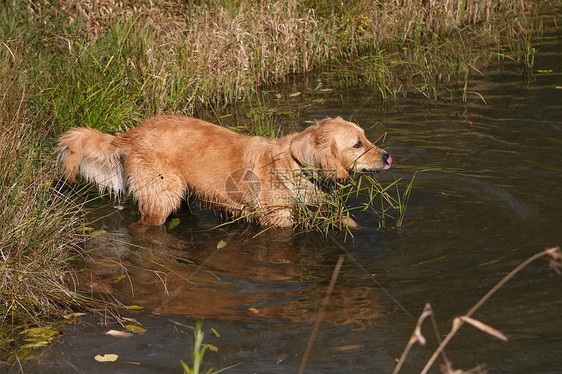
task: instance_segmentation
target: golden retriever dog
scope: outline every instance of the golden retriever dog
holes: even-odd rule
[[[251,221],[270,226],[289,226],[293,224],[293,211],[297,203],[315,204],[323,193],[329,192],[329,183],[324,182],[350,178],[350,172],[372,172],[390,168],[393,159],[388,153],[374,145],[367,139],[362,128],[339,117],[324,119],[302,131],[277,138],[244,135],[199,119],[182,116],[167,116],[161,115],[146,120],[136,128],[114,136],[89,128],[73,128],[62,135],[57,147],[64,166],[64,176],[73,182],[78,174],[115,193],[131,193],[137,202],[141,217],[138,223],[146,225],[163,225],[170,214],[179,208],[183,199],[192,195],[232,217],[246,217]]]

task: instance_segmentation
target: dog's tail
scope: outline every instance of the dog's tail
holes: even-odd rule
[[[77,173],[89,180],[97,183],[101,189],[107,189],[111,192],[120,193],[124,193],[126,188],[126,177],[124,171],[121,149],[111,144],[115,137],[91,128],[73,128],[62,135],[58,144],[58,148],[59,158],[63,164],[64,174],[67,179],[74,181]]]

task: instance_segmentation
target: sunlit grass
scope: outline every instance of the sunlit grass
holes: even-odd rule
[[[302,229],[320,231],[326,235],[333,230],[344,231],[346,235],[353,237],[353,231],[349,221],[354,222],[354,216],[359,213],[366,213],[371,218],[367,225],[381,229],[400,228],[403,224],[407,206],[416,175],[427,170],[420,170],[412,175],[410,182],[404,188],[401,177],[388,184],[382,184],[374,175],[364,174],[342,181],[331,181],[329,194],[321,194],[316,197],[317,204],[311,204],[297,201],[295,216],[296,226]]]

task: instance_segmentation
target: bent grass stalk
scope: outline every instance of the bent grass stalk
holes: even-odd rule
[[[541,257],[548,256],[550,260],[550,266],[560,275],[562,266],[562,254],[559,247],[553,247],[544,250],[532,256],[517,266],[485,294],[465,315],[454,318],[451,329],[442,341],[440,335],[436,329],[436,324],[433,318],[433,312],[430,305],[426,304],[422,313],[418,319],[416,326],[400,359],[393,372],[395,374],[399,372],[412,346],[417,342],[421,345],[425,345],[425,339],[421,333],[421,325],[427,316],[432,316],[433,325],[439,345],[430,358],[420,373],[426,374],[434,363],[439,355],[443,354],[446,367],[448,373],[452,373],[451,363],[447,359],[443,350],[465,322],[470,324],[484,332],[502,340],[507,340],[504,334],[497,330],[479,321],[472,318],[473,314],[491,297],[506,283],[529,264]]]

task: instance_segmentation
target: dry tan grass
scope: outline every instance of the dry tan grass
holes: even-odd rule
[[[150,80],[142,86],[150,104],[157,111],[191,111],[196,103],[231,102],[248,96],[264,83],[279,82],[289,75],[309,71],[334,60],[341,60],[358,54],[375,53],[405,45],[420,45],[463,31],[467,26],[479,29],[471,43],[490,44],[495,48],[502,43],[500,35],[510,32],[515,40],[525,31],[525,13],[532,5],[516,0],[503,1],[491,0],[469,0],[462,2],[446,0],[435,0],[424,2],[410,0],[392,1],[352,1],[336,5],[328,1],[298,2],[294,0],[276,1],[241,1],[237,2],[203,1],[182,2],[173,0],[133,1],[118,1],[102,0],[90,2],[72,0],[55,3],[59,12],[67,14],[70,22],[83,21],[77,40],[84,39],[83,44],[92,44],[127,19],[129,24],[124,23],[121,37],[130,39],[132,51],[125,63],[138,74],[140,80]],[[436,58],[411,51],[412,58],[423,69],[431,70]],[[33,11],[39,15],[48,12],[39,6]]]

